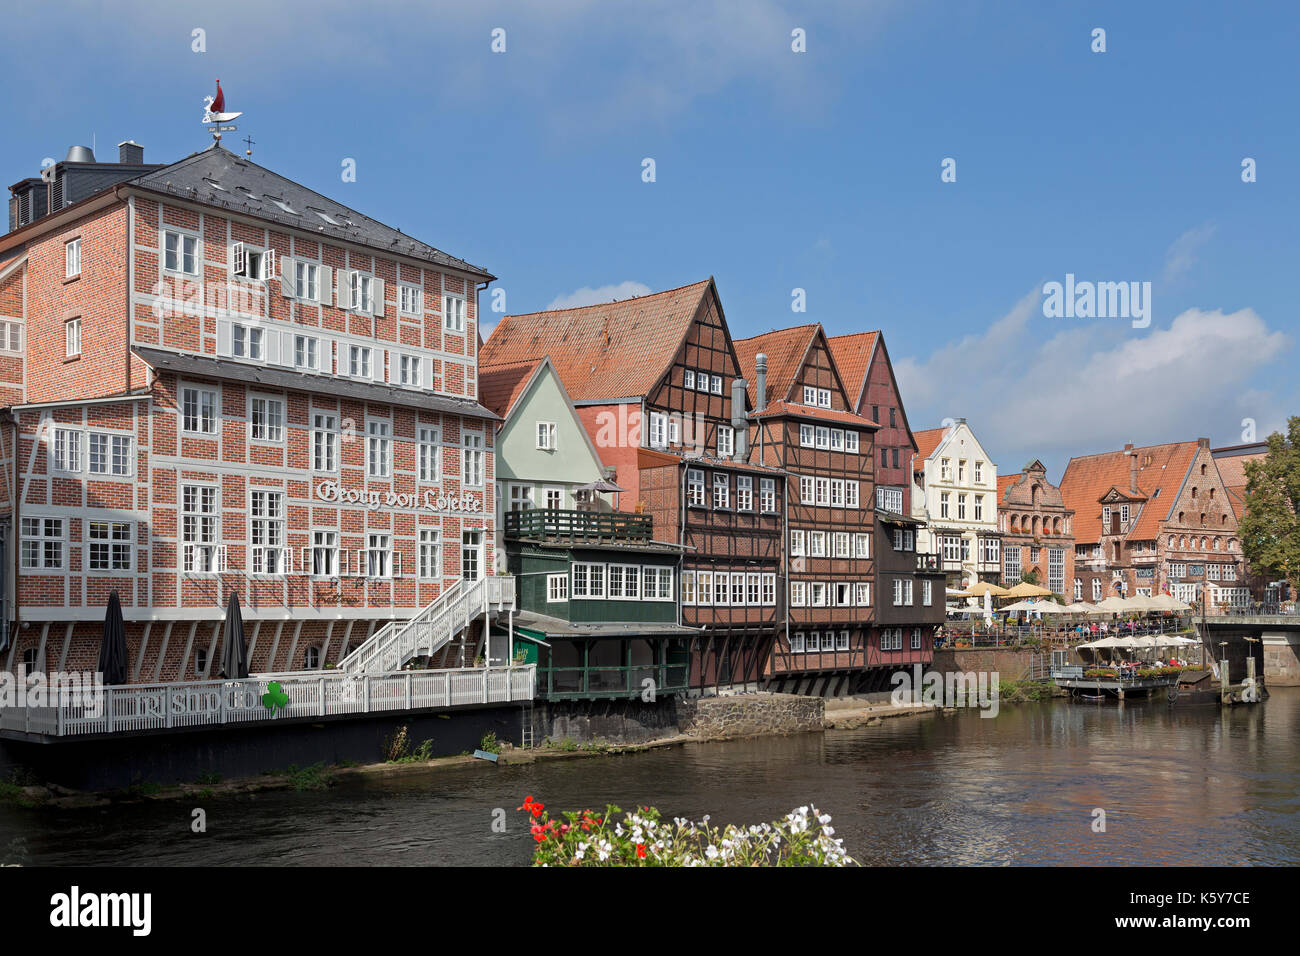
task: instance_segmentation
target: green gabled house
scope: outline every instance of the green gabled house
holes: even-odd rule
[[[502,418],[496,444],[498,571],[516,576],[518,607],[513,619],[514,657],[538,665],[538,697],[553,700],[652,699],[686,692],[688,642],[696,631],[681,625],[679,588],[682,548],[674,542],[675,528],[656,536],[651,515],[616,511],[611,500],[619,493],[549,358],[480,367],[480,401]]]

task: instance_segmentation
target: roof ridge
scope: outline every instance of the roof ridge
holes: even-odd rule
[[[712,281],[712,276],[706,279],[684,284],[680,286],[619,300],[553,309],[544,309],[526,313],[521,313],[503,316],[498,325],[510,319],[521,319],[541,315],[580,311],[630,303],[654,298],[685,290],[697,285],[704,285]]]

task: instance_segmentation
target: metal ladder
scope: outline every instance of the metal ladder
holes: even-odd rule
[[[533,748],[535,742],[534,725],[534,717],[535,709],[531,701],[527,706],[521,709],[521,719],[522,723],[521,744],[522,748],[527,749]]]

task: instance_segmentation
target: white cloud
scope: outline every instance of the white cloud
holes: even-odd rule
[[[596,287],[584,287],[572,292],[559,295],[547,306],[545,310],[566,309],[627,299],[649,294],[651,290],[646,284],[633,281],[625,281],[620,283]]]
[[[1197,261],[1197,254],[1213,235],[1216,228],[1212,223],[1206,223],[1185,232],[1174,241],[1166,252],[1163,278],[1166,283],[1174,282],[1181,278],[1193,268]]]
[[[1281,417],[1277,398],[1258,391],[1254,384],[1259,372],[1293,344],[1285,333],[1272,329],[1249,307],[1230,313],[1193,309],[1182,312],[1167,326],[1136,333],[1126,320],[1051,320],[1042,316],[1040,291],[1036,289],[983,331],[943,346],[924,359],[905,358],[895,363],[899,384],[913,429],[937,426],[944,417],[964,417],[1005,472],[1031,457],[1043,457],[1057,478],[1069,457],[1122,447],[1127,441],[1143,444],[1208,437],[1220,444],[1236,443],[1242,416],[1270,422]]]

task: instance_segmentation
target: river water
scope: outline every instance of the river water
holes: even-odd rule
[[[851,854],[865,864],[1300,864],[1300,689],[1284,688],[1262,706],[1233,708],[1160,702],[1101,703],[1065,701],[1006,706],[996,718],[980,718],[978,712],[893,719],[871,728],[668,748],[644,753],[507,767],[486,766],[369,778],[321,792],[282,792],[69,811],[28,810],[0,805],[0,858],[20,856],[26,864],[522,865],[529,861],[531,844],[518,806],[529,793],[553,809],[654,804],[666,814],[745,823],[772,820],[808,802],[830,813]],[[189,826],[195,805],[207,813],[207,833],[194,834]],[[506,810],[507,833],[493,832],[494,809]],[[1094,809],[1106,810],[1105,833],[1093,832]]]

